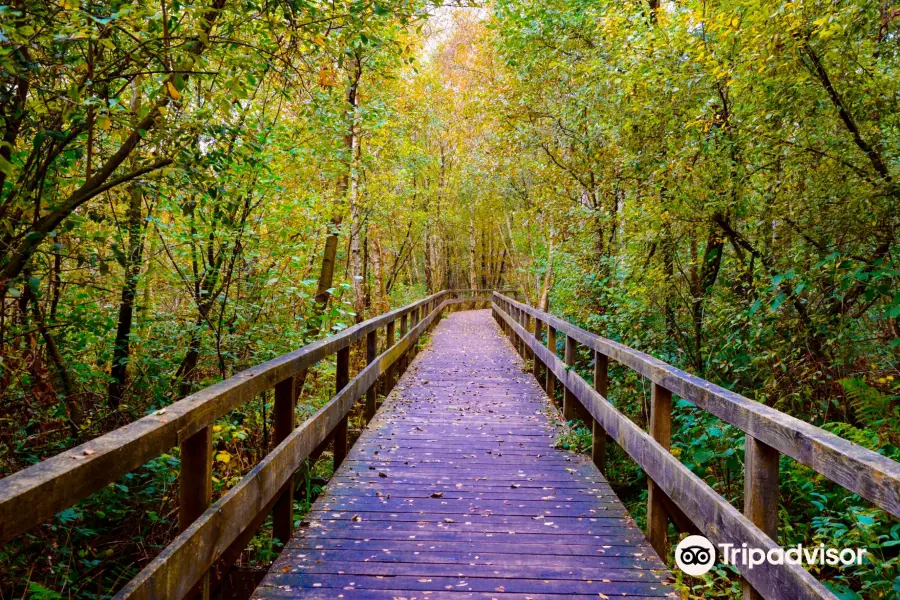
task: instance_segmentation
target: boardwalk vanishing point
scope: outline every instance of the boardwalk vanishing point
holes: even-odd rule
[[[556,410],[486,309],[453,313],[438,324],[427,347],[416,358],[355,445],[255,593],[255,600],[278,598],[373,600],[404,598],[414,600],[605,598],[647,598],[671,595],[667,570],[599,471],[586,457],[553,447],[558,431]]]

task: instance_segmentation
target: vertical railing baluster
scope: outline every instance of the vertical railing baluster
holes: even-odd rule
[[[273,435],[273,441],[275,446],[282,442],[294,430],[295,421],[294,378],[290,377],[275,385],[275,397],[273,411],[274,430]],[[294,476],[291,475],[285,485],[284,491],[276,502],[273,511],[273,538],[285,544],[291,538],[293,525],[293,504]]]
[[[548,397],[554,401],[555,376],[553,373],[551,365],[547,365],[545,387]],[[548,321],[547,326],[547,347],[554,356],[556,352],[556,330]]]
[[[516,334],[516,339],[519,343],[519,354],[523,359],[528,357],[528,352],[525,345],[525,340]],[[520,308],[516,310],[516,316],[518,317],[516,320],[520,327],[525,328],[525,311]]]
[[[534,319],[534,335],[538,344],[540,344],[541,340],[543,324],[541,320],[536,316]],[[537,355],[533,355],[534,362],[533,365],[533,376],[540,381],[540,368],[541,362]]]
[[[212,497],[212,426],[207,426],[180,442],[181,454],[179,496],[179,529],[183,532],[209,507]],[[209,574],[207,572],[189,596],[207,600],[210,593]]]
[[[532,316],[527,311],[523,312],[524,318],[524,322],[523,326],[526,333],[530,333],[533,327],[532,324]],[[531,360],[534,362],[535,358],[534,354],[528,342],[527,337],[523,337],[523,344],[525,351],[525,355],[527,360]]]
[[[607,433],[595,418],[592,424],[592,460],[601,473],[605,474],[606,466],[606,455]],[[593,388],[606,399],[608,391],[608,357],[595,349],[594,357]]]
[[[400,323],[400,338],[402,339],[407,333],[408,329],[409,317],[409,313],[405,313],[401,316]],[[399,364],[398,377],[404,373],[405,373],[408,363],[408,350],[398,359]]]
[[[334,447],[333,451],[334,459],[334,471],[336,472],[346,457],[348,449],[348,416],[344,416],[335,429],[334,436]],[[335,381],[336,393],[339,393],[349,382],[350,345],[337,351],[336,366],[336,376]]]
[[[568,387],[564,385],[563,414],[564,421],[570,421],[579,416],[578,405],[578,401],[574,394]],[[570,371],[574,370],[577,356],[577,343],[575,339],[566,334],[565,343],[565,347],[564,360]]]
[[[393,364],[389,366],[385,375],[385,382],[383,395],[386,397],[390,393],[394,386],[396,370],[396,365]],[[385,351],[386,351],[392,347],[395,343],[395,335],[396,321],[392,320],[387,324],[386,331]]]
[[[374,417],[376,409],[376,398],[378,386],[378,380],[368,388],[366,395],[366,401],[364,415],[366,425]],[[377,349],[377,329],[374,329],[367,334],[366,343],[366,357],[367,365],[372,363],[376,358],[378,354]]]
[[[778,537],[778,513],[779,493],[778,489],[779,467],[779,455],[778,451],[748,434],[745,434],[745,482],[744,515],[767,535],[777,543]],[[743,600],[761,600],[762,596],[747,582],[742,581]]]
[[[653,481],[648,479],[647,537],[651,545],[662,559],[666,560],[668,541],[668,516],[666,511],[663,497],[664,493]],[[671,435],[672,395],[670,391],[655,382],[652,387],[651,398],[650,435],[665,449],[669,451]]]

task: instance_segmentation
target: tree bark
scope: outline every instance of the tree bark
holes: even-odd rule
[[[470,234],[469,238],[470,246],[469,250],[470,256],[470,273],[469,284],[471,289],[477,289],[476,258],[476,247],[477,243],[476,238],[476,230],[473,218],[470,221]]]
[[[547,312],[549,309],[549,295],[552,284],[553,258],[553,240],[552,235],[549,237],[547,263],[543,283],[539,298],[539,307],[541,311]]]
[[[342,222],[342,213],[339,205],[334,211],[326,239],[315,299],[317,306],[315,313],[308,321],[307,336],[316,337],[322,328],[321,319],[331,295],[329,291],[333,286],[336,257]],[[348,159],[347,171],[338,182],[337,196],[341,205],[351,188],[351,178],[357,143],[358,101],[358,91],[362,70],[361,61],[357,55],[354,70],[350,77],[346,100],[347,104],[348,130],[344,138],[344,144]]]
[[[127,381],[127,366],[130,356],[130,340],[137,289],[143,258],[144,234],[144,220],[141,206],[142,194],[138,186],[132,185],[129,190],[130,197],[128,219],[129,248],[124,260],[124,282],[121,294],[116,336],[114,343],[112,363],[110,374],[111,381],[108,387],[108,405],[113,408],[117,408],[121,402]]]

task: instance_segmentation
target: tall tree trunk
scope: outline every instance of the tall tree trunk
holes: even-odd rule
[[[426,224],[426,228],[424,244],[425,279],[426,291],[429,296],[434,293],[433,244],[430,224]]]
[[[546,266],[544,279],[539,298],[539,309],[545,312],[549,311],[549,294],[552,286],[553,264],[553,238],[551,234],[548,245],[547,265]]]
[[[110,374],[111,380],[108,387],[108,405],[113,408],[117,408],[121,402],[127,381],[127,367],[130,356],[130,341],[139,276],[143,260],[144,233],[145,229],[141,204],[143,196],[141,190],[133,184],[129,189],[128,229],[129,241],[129,248],[124,260],[124,273],[125,279],[122,287],[116,336],[114,342],[112,364]]]
[[[506,259],[507,253],[506,249],[502,249],[501,257],[497,274],[494,285],[496,289],[502,289],[502,284],[504,272],[506,265]]]
[[[369,237],[371,240],[371,246],[372,266],[375,278],[374,297],[373,304],[375,308],[375,313],[380,314],[387,311],[388,307],[386,299],[385,278],[385,271],[384,267],[385,259],[379,230],[373,227],[369,231]]]
[[[363,254],[360,241],[363,235],[363,230],[362,216],[360,208],[358,171],[359,149],[358,136],[353,135],[351,142],[351,157],[348,198],[351,216],[350,263],[350,275],[354,298],[353,303],[357,323],[362,322],[365,311],[365,287]]]
[[[357,128],[359,116],[358,105],[358,91],[362,70],[361,60],[357,57],[355,68],[350,77],[347,95],[347,109],[348,129],[343,141],[348,159],[347,170],[338,182],[337,193],[339,204],[334,211],[325,243],[315,299],[317,306],[315,313],[308,322],[307,337],[316,337],[322,329],[321,317],[324,312],[330,297],[329,291],[333,285],[337,250],[343,218],[341,208],[351,188],[351,179],[354,168],[353,164],[357,145]]]
[[[136,183],[131,183],[128,187],[128,196],[129,200],[127,217],[128,237],[128,251],[123,260],[124,280],[121,293],[116,335],[114,343],[107,402],[111,408],[116,408],[120,405],[127,381],[127,367],[130,356],[130,343],[135,301],[143,256],[145,224],[142,209],[143,193]],[[132,94],[131,105],[132,112],[137,115],[140,111],[140,96],[139,92],[140,76],[135,81]]]
[[[487,276],[487,255],[486,257],[487,249],[485,229],[482,227],[481,238],[481,289],[488,289]]]
[[[470,250],[470,288],[475,289],[477,288],[476,257],[476,244],[477,246],[476,230],[474,220],[470,220]]]
[[[59,349],[47,325],[38,299],[33,293],[30,285],[26,285],[19,304],[23,314],[23,319],[27,319],[27,308],[30,301],[34,318],[39,332],[47,347],[48,354],[56,369],[63,388],[63,400],[68,410],[72,434],[77,437],[80,433],[80,427],[84,421],[84,413],[75,396],[75,387]],[[37,353],[36,343],[34,343],[33,334],[28,334],[33,352]],[[30,275],[26,269],[25,274],[26,278]]]

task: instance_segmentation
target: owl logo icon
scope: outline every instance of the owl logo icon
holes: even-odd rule
[[[711,570],[715,562],[716,553],[713,545],[705,536],[693,535],[685,538],[677,545],[675,552],[675,558],[677,566],[685,573],[692,576],[699,576],[704,574]]]

